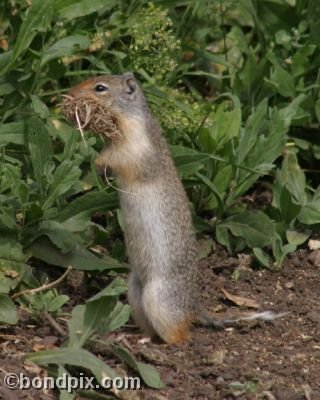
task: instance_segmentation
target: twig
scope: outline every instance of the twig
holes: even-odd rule
[[[64,273],[64,274],[55,281],[52,282],[33,289],[27,289],[12,295],[11,298],[13,300],[23,295],[30,294],[32,295],[36,293],[55,288],[56,287],[65,279],[72,269],[72,266],[68,266],[67,270]]]
[[[46,318],[52,327],[63,337],[67,336],[67,334],[64,330],[55,320],[47,311],[44,311],[43,314]]]

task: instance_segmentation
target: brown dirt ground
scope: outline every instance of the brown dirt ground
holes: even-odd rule
[[[319,305],[320,285],[320,252],[301,250],[290,256],[279,271],[255,270],[245,266],[248,262],[246,257],[241,256],[237,258],[228,257],[224,251],[218,248],[213,255],[200,262],[200,269],[203,282],[202,296],[205,309],[215,312],[223,313],[240,309],[225,298],[222,288],[235,295],[257,300],[261,310],[290,311],[289,315],[281,319],[266,323],[260,323],[222,330],[214,330],[197,327],[193,329],[190,342],[180,346],[170,346],[163,344],[140,344],[136,342],[141,336],[126,327],[112,334],[111,339],[119,340],[133,351],[138,360],[154,364],[167,387],[162,390],[152,390],[145,387],[135,393],[132,399],[160,400],[208,400],[252,400],[256,399],[275,400],[320,400],[320,309]],[[36,326],[26,315],[22,315],[20,323],[17,327],[0,328],[0,400],[37,399],[46,400],[59,398],[56,392],[45,393],[38,390],[10,391],[1,384],[4,374],[9,372],[22,373],[31,376],[43,375],[45,370],[23,363],[20,358],[25,352],[53,347],[61,343],[59,336],[47,322],[39,322]],[[114,366],[119,363],[112,356],[100,353],[109,365]],[[231,276],[235,269],[240,270],[240,277],[236,282]],[[124,370],[126,365],[119,365]]]

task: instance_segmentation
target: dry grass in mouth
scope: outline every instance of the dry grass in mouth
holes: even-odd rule
[[[86,145],[86,142],[83,130],[85,128],[94,132],[105,138],[112,140],[118,139],[122,135],[116,124],[115,117],[111,115],[107,108],[92,99],[78,98],[68,95],[63,95],[64,99],[61,105],[61,110],[64,116],[71,122],[77,126],[81,134],[83,140]],[[137,194],[117,188],[111,184],[106,173],[107,163],[106,161],[104,172],[105,179],[108,185],[118,191],[136,196]]]
[[[64,95],[64,100],[62,104],[62,112],[67,119],[78,127],[78,128],[85,143],[83,129],[91,130],[105,138],[113,140],[120,137],[121,133],[117,127],[115,119],[105,107],[93,99],[80,98],[76,98],[68,95]]]

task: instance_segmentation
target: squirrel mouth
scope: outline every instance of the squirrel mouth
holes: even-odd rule
[[[64,99],[61,105],[61,110],[63,114],[73,125],[77,126],[84,140],[83,130],[89,130],[101,136],[106,139],[113,140],[117,139],[122,136],[120,131],[116,123],[116,119],[107,108],[95,100],[82,97],[75,97],[68,95],[63,95]]]

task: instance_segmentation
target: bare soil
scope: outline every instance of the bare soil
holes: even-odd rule
[[[257,301],[260,310],[272,310],[277,312],[290,311],[284,318],[268,322],[261,322],[223,330],[215,330],[199,327],[194,327],[189,343],[177,346],[155,343],[141,344],[137,341],[142,337],[127,326],[112,334],[109,338],[119,341],[133,352],[138,360],[154,365],[159,372],[166,387],[161,390],[153,390],[146,387],[132,394],[132,399],[160,400],[208,400],[252,400],[256,399],[275,400],[320,400],[320,253],[316,251],[301,250],[290,256],[279,271],[254,270],[245,265],[250,264],[245,256],[241,255],[237,258],[228,257],[222,249],[218,248],[212,256],[201,261],[199,266],[203,284],[202,298],[205,309],[222,314],[240,310],[225,295],[221,289],[238,296]],[[26,313],[17,327],[0,328],[0,398],[5,400],[28,399],[37,399],[46,400],[59,398],[56,392],[45,392],[33,389],[23,391],[6,389],[1,383],[5,373],[23,373],[32,377],[44,375],[46,370],[23,363],[21,357],[25,352],[51,348],[61,344],[62,340],[47,321],[40,321],[35,324]],[[126,366],[111,356],[102,352],[98,354],[110,365],[126,369]],[[240,272],[238,280],[233,279],[235,270]]]

